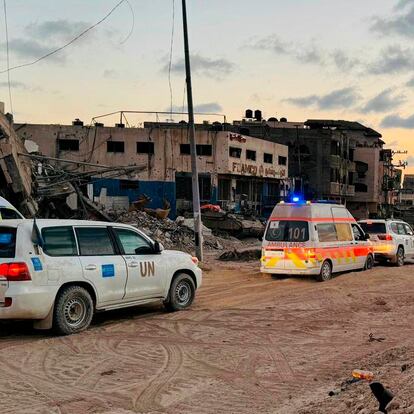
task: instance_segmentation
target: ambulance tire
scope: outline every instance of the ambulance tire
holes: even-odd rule
[[[194,300],[195,294],[195,285],[193,279],[189,275],[185,273],[181,273],[173,279],[169,292],[168,298],[164,303],[164,305],[168,311],[177,311],[182,310],[190,306]]]
[[[374,266],[374,258],[370,253],[367,257],[366,262],[364,268],[364,270],[371,270]]]
[[[56,299],[55,303],[53,327],[55,332],[60,335],[68,335],[80,332],[88,328],[92,320],[94,312],[94,304],[90,294],[87,290],[80,286],[72,285],[63,288],[59,293]]]
[[[330,280],[332,277],[332,265],[329,260],[325,260],[322,265],[321,268],[320,274],[316,276],[316,280],[320,282],[324,282]]]

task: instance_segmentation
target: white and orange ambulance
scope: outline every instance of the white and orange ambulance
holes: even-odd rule
[[[373,247],[368,237],[357,223],[349,211],[342,205],[317,202],[313,203],[309,202],[285,203],[282,202],[275,206],[267,225],[262,247],[261,272],[273,274],[314,275],[318,281],[325,281],[331,279],[333,273],[359,269],[369,269],[373,267],[374,261]]]

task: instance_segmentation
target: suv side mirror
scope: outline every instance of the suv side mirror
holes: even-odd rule
[[[154,253],[156,254],[160,254],[164,249],[163,245],[157,241],[155,241],[154,244]]]
[[[366,241],[370,239],[370,235],[367,233],[365,233],[364,238]]]

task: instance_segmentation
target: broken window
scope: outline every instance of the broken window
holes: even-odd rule
[[[231,180],[229,179],[219,179],[218,182],[218,199],[221,200],[227,201],[231,200],[231,195],[230,191],[231,185]]]
[[[196,147],[197,155],[200,156],[212,156],[212,145],[206,144],[197,144]],[[180,154],[183,155],[190,155],[191,153],[191,149],[190,144],[180,144]]]
[[[246,158],[247,160],[256,161],[256,151],[250,150],[246,150]]]
[[[229,156],[235,158],[241,158],[242,149],[241,148],[233,147],[229,147]]]
[[[287,157],[281,156],[279,156],[278,159],[278,164],[281,165],[286,166],[287,164]]]
[[[265,153],[264,154],[264,158],[263,156],[264,160],[263,158],[264,163],[273,164],[273,154]]]
[[[107,152],[114,153],[124,153],[124,142],[122,141],[107,141]]]
[[[58,141],[58,145],[59,151],[79,151],[79,140],[71,139],[59,139]]]
[[[355,192],[364,192],[364,193],[368,192],[368,188],[367,185],[366,185],[362,183],[355,183]]]
[[[154,154],[154,143],[152,142],[137,142],[137,153],[140,154]]]

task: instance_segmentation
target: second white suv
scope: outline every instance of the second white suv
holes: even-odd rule
[[[390,219],[388,220],[372,219],[374,220],[366,220],[358,221],[363,230],[370,235],[370,239],[374,247],[375,259],[381,262],[389,261],[398,266],[403,266],[404,264],[405,258],[414,258],[414,232],[410,225],[403,221]]]

